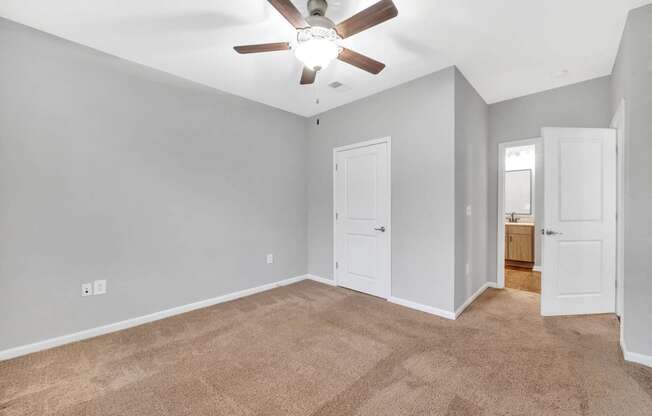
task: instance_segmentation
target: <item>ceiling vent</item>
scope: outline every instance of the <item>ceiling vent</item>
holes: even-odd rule
[[[343,92],[352,90],[351,89],[351,87],[342,83],[338,81],[336,81],[329,84],[328,83],[329,87],[330,87],[338,92]]]
[[[328,84],[330,88],[334,89],[337,92],[341,92],[350,91],[351,87],[342,83],[338,81],[336,81],[329,84]]]

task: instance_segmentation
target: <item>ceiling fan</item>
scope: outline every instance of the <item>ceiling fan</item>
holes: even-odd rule
[[[385,64],[348,49],[341,46],[340,41],[393,18],[399,14],[392,0],[382,0],[342,22],[337,24],[325,16],[328,5],[326,0],[308,0],[307,4],[309,15],[304,17],[290,0],[266,0],[297,29],[297,41],[237,46],[233,48],[240,54],[260,53],[276,51],[293,50],[297,59],[304,64],[300,85],[314,84],[317,72],[327,67],[329,63],[335,59],[342,61],[374,74],[378,74],[385,68]]]

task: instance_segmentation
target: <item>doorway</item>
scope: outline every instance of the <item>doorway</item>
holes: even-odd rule
[[[391,294],[391,145],[390,137],[337,148],[334,149],[334,274],[336,285],[387,299]]]
[[[539,294],[541,293],[541,244],[538,230],[541,226],[543,218],[542,177],[542,140],[537,138],[502,143],[499,145],[498,236],[497,244],[498,250],[498,287],[514,289]]]
[[[503,143],[499,144],[498,247],[498,288],[524,284],[518,280],[532,282],[540,271],[541,314],[545,316],[610,313],[616,312],[616,287],[617,207],[619,199],[617,192],[617,131],[613,129],[569,128],[542,128],[543,138]],[[532,173],[532,212],[528,211],[527,173],[511,173],[509,158],[526,151],[528,145],[534,145],[535,168]],[[521,270],[512,278],[508,260],[525,261],[525,270]],[[530,248],[514,247],[529,241],[530,237],[534,243],[533,260],[528,257]],[[534,216],[532,233],[525,230],[526,225],[515,220],[531,220]],[[519,189],[511,201],[505,194],[510,187]],[[519,171],[528,171],[528,167],[519,166]],[[529,261],[535,262],[530,272]],[[507,178],[513,174],[517,179]]]

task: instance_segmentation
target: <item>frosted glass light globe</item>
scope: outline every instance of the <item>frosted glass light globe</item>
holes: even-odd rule
[[[297,35],[297,43],[293,48],[296,56],[307,68],[317,71],[326,68],[331,62],[337,58],[342,48],[338,45],[339,37],[334,30],[318,26],[314,26],[307,29],[300,30]]]
[[[295,54],[297,58],[308,68],[312,70],[318,70],[326,68],[330,63],[332,61],[338,57],[340,50],[338,46],[332,41],[325,39],[321,39],[315,38],[301,43],[296,47]]]

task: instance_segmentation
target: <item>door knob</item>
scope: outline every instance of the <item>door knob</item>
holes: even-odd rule
[[[556,235],[563,235],[563,233],[562,232],[558,232],[553,230],[548,230],[542,229],[542,234],[549,235],[547,236]]]
[[[383,226],[379,227],[381,228],[375,228],[374,230],[382,232],[385,232],[386,230],[387,229]]]

